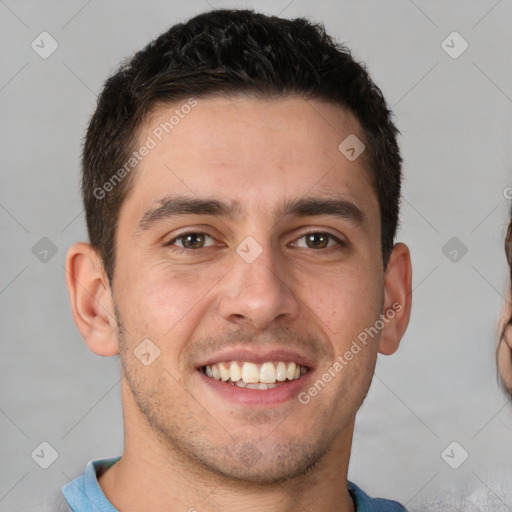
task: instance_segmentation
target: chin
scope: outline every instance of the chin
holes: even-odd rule
[[[204,457],[204,453],[197,459],[202,466],[218,476],[243,483],[267,485],[275,485],[304,475],[317,465],[327,451],[318,446],[306,446],[302,443],[289,441],[284,444],[263,446],[255,442],[247,441],[242,441],[225,448],[223,456]]]

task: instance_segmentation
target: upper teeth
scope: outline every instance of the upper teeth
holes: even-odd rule
[[[234,383],[240,381],[247,384],[263,383],[264,384],[273,384],[277,381],[294,380],[307,373],[307,368],[292,362],[266,362],[260,365],[249,362],[240,363],[234,361],[230,362],[221,362],[205,366],[205,372],[207,376],[218,380],[227,381]]]

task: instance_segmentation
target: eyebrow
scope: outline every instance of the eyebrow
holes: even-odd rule
[[[146,211],[138,224],[136,232],[140,232],[148,230],[160,221],[184,215],[206,215],[233,220],[245,213],[238,201],[226,201],[219,198],[202,198],[186,196],[168,196],[158,202],[159,206]],[[362,210],[355,204],[345,199],[334,198],[307,197],[284,201],[284,205],[274,213],[277,218],[282,218],[290,216],[304,217],[313,216],[332,216],[350,222],[358,227],[368,230],[368,219]]]

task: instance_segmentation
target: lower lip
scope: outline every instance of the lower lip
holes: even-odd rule
[[[311,369],[297,380],[287,381],[276,387],[264,390],[245,388],[234,385],[209,377],[200,370],[198,370],[200,377],[208,386],[225,399],[247,406],[269,406],[278,405],[297,397],[301,390],[306,387],[312,373]]]

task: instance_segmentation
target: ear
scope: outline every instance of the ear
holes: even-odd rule
[[[68,250],[66,261],[66,281],[71,303],[72,313],[76,324],[82,336],[93,353],[103,356],[111,356],[119,353],[117,338],[117,323],[114,312],[112,297],[107,276],[104,271],[101,259],[91,245],[86,243],[76,243]]]
[[[385,276],[385,287],[383,313],[385,318],[384,327],[381,332],[381,336],[379,344],[379,353],[386,355],[391,355],[397,350],[401,339],[407,328],[410,317],[412,298],[412,269],[409,249],[404,243],[398,243],[394,247],[390,256]]]

